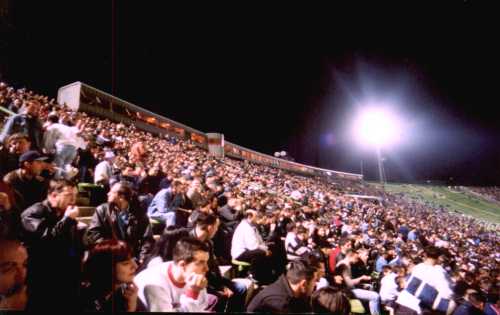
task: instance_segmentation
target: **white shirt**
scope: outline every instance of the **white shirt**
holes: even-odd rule
[[[437,265],[432,266],[431,264],[421,263],[415,266],[410,277],[407,282],[407,288],[400,293],[396,301],[397,303],[412,309],[416,311],[419,315],[421,313],[421,309],[419,305],[421,300],[418,297],[426,293],[425,291],[435,289],[438,293],[434,301],[434,308],[436,307],[441,299],[450,299],[453,293],[450,287],[445,271],[441,266]],[[408,291],[408,288],[411,287],[412,283],[419,283],[419,284],[416,290],[413,294]],[[427,286],[428,290],[424,290]]]
[[[293,246],[297,246],[296,238],[296,234],[293,232],[288,232],[285,239],[285,250],[291,244]]]
[[[382,301],[391,301],[395,300],[399,292],[398,291],[398,286],[396,282],[396,277],[398,276],[394,273],[390,273],[389,275],[384,276],[381,280],[381,285],[379,294]]]
[[[109,181],[109,180],[113,174],[112,171],[112,167],[110,163],[106,160],[101,162],[96,166],[94,174],[94,183],[97,183],[102,180]]]
[[[250,224],[247,219],[243,219],[237,227],[234,232],[232,240],[231,253],[232,259],[236,259],[244,252],[248,250],[253,250],[260,249],[265,251],[269,250],[267,246],[264,242],[261,236],[255,227]]]
[[[175,282],[171,276],[171,272],[174,263],[171,261],[162,263],[155,264],[139,273],[134,279],[134,283],[138,286],[138,296],[150,312],[171,312],[175,311],[186,312],[204,312],[208,306],[208,299],[206,289],[204,289],[198,293],[192,291],[184,284]]]
[[[78,136],[79,130],[76,126],[69,126],[62,124],[58,123],[54,123],[48,127],[44,134],[44,147],[48,152],[53,152],[56,145],[71,145],[77,148],[85,148],[85,144],[84,139]]]

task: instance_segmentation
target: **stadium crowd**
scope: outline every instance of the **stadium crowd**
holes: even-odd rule
[[[0,83],[0,105],[16,113],[4,120],[0,137],[0,298],[0,309],[23,310],[141,311],[314,313],[427,314],[499,314],[499,231],[489,231],[473,219],[434,209],[385,193],[363,183],[302,176],[278,169],[229,158],[217,159],[191,143],[169,136],[159,137],[135,128],[71,110],[42,95]],[[90,203],[96,206],[90,221],[83,221],[79,194],[84,186],[91,191]],[[383,197],[384,202],[348,196],[353,193]],[[224,265],[232,265],[227,273]]]
[[[466,187],[469,189],[488,198],[496,200],[498,202],[500,202],[500,187],[494,186],[492,187]]]

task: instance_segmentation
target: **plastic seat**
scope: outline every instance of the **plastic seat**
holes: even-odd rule
[[[358,314],[365,314],[366,312],[366,311],[362,303],[359,299],[351,299],[349,300],[351,308],[351,313]]]
[[[106,201],[106,193],[103,186],[92,183],[79,183],[77,185],[79,197],[84,198],[89,198],[88,206],[97,206]]]
[[[230,262],[235,266],[236,266],[235,270],[237,274],[236,273],[235,277],[242,277],[243,274],[248,272],[249,269],[251,265],[250,263],[234,259]]]

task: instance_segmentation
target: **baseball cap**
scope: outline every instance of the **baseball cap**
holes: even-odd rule
[[[44,156],[38,152],[33,150],[31,150],[22,154],[19,158],[19,162],[20,164],[24,162],[43,161],[49,160],[47,156]]]

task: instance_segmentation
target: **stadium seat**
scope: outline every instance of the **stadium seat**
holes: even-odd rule
[[[92,216],[89,216],[85,217],[79,217],[77,218],[78,222],[80,222],[86,224],[88,226],[90,223],[92,219]]]
[[[231,271],[232,267],[231,265],[220,265],[219,268],[220,271],[222,276],[226,278],[230,279],[231,275]]]
[[[230,262],[236,267],[232,269],[234,270],[236,274],[232,277],[234,278],[239,277],[244,277],[248,274],[249,268],[251,265],[250,263],[242,261],[239,261],[235,259],[234,259]]]
[[[79,209],[79,217],[91,217],[95,213],[96,207],[90,207],[80,206]]]
[[[351,308],[351,313],[358,314],[365,314],[366,312],[365,308],[362,303],[359,299],[351,299],[349,300]]]
[[[164,224],[159,221],[155,219],[150,218],[149,220],[151,225],[152,230],[154,235],[159,235],[163,234],[163,230],[165,229],[165,224]]]
[[[78,190],[79,198],[81,195],[81,201],[85,202],[84,198],[88,198],[88,206],[92,206],[95,207],[105,202],[106,202],[106,193],[103,186],[90,183],[78,183],[77,188],[78,186]]]

